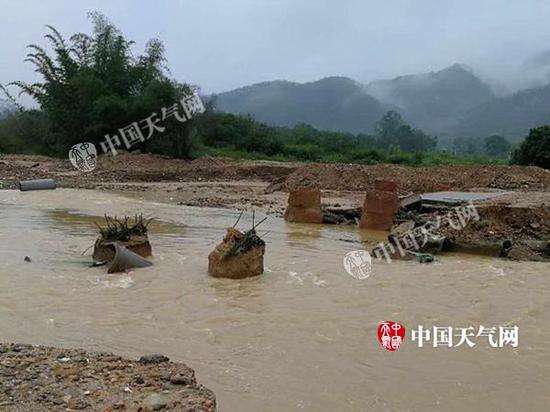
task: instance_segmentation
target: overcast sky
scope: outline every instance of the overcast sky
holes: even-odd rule
[[[92,30],[85,13],[96,9],[106,15],[128,38],[136,41],[136,51],[141,51],[147,38],[158,37],[165,42],[170,67],[174,78],[198,85],[207,93],[223,91],[262,81],[282,79],[304,82],[334,75],[347,76],[363,82],[405,74],[437,70],[455,63],[467,64],[480,73],[512,88],[523,87],[540,75],[539,71],[525,65],[526,61],[550,48],[550,1],[522,0],[383,0],[169,0],[143,1],[119,0],[0,0],[0,82],[36,79],[31,66],[23,61],[28,43],[43,44],[44,24],[52,24],[68,37],[75,32]]]

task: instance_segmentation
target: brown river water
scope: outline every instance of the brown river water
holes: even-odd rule
[[[349,276],[342,266],[343,256],[360,245],[345,240],[358,240],[363,236],[355,228],[289,224],[272,216],[258,229],[267,242],[264,276],[240,281],[210,278],[207,274],[207,256],[237,218],[237,211],[179,206],[103,192],[65,189],[37,192],[0,191],[0,340],[110,351],[135,358],[145,353],[163,353],[196,369],[198,381],[215,391],[220,411],[550,411],[550,264],[506,261],[487,257],[443,254],[436,263],[426,265],[409,260],[375,264],[370,278],[361,280]],[[105,267],[89,268],[91,252],[81,255],[94,241],[97,231],[93,224],[105,213],[120,215],[140,213],[158,218],[150,233],[155,266],[123,274],[107,275]],[[482,341],[472,348],[419,347],[408,339],[397,352],[388,352],[379,345],[375,334],[382,320],[395,320],[408,327],[517,325],[520,329],[519,347],[492,348]],[[241,228],[250,227],[249,215],[241,220]],[[33,262],[23,262],[27,254]]]

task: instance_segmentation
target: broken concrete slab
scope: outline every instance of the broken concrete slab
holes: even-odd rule
[[[425,193],[420,195],[420,201],[423,203],[437,203],[449,205],[451,206],[469,202],[488,200],[510,193],[511,192],[472,192],[444,191],[442,192]]]
[[[409,220],[393,226],[391,230],[391,234],[396,235],[401,235],[414,229],[415,227],[415,222],[411,220]]]
[[[420,203],[421,201],[421,196],[418,194],[412,194],[400,199],[400,207],[406,209],[407,209]]]

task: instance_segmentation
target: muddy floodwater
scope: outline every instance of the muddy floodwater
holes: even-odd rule
[[[200,382],[215,391],[220,411],[550,411],[550,264],[514,262],[479,256],[442,255],[437,263],[426,265],[407,260],[375,264],[371,277],[361,281],[348,276],[341,262],[346,253],[361,246],[352,242],[370,234],[359,234],[355,228],[288,224],[272,216],[258,229],[267,242],[265,275],[241,281],[208,278],[207,256],[239,214],[235,211],[161,204],[138,198],[94,191],[64,189],[38,192],[0,191],[0,340],[110,351],[133,358],[146,353],[162,353],[195,369]],[[93,223],[106,213],[117,215],[141,213],[158,218],[151,228],[154,267],[108,276],[105,267],[89,268],[91,249],[82,257],[82,252],[95,242],[96,230]],[[418,347],[407,339],[398,352],[385,351],[378,343],[375,332],[381,320],[399,321],[409,330],[414,327],[519,325],[519,347],[492,348],[480,339],[474,348]],[[250,226],[250,215],[240,221],[241,229]]]

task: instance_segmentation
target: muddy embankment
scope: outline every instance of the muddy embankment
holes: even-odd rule
[[[205,206],[256,209],[281,216],[286,208],[288,190],[306,187],[317,187],[323,191],[323,204],[327,206],[358,207],[363,204],[365,192],[372,188],[376,179],[389,179],[397,181],[397,189],[400,194],[429,192],[444,190],[469,190],[483,188],[529,192],[550,192],[550,172],[536,167],[504,166],[442,166],[417,168],[392,165],[310,164],[267,161],[239,161],[222,158],[201,158],[191,161],[181,160],[152,155],[120,153],[117,157],[101,156],[96,169],[91,173],[82,173],[74,169],[68,159],[58,159],[39,156],[5,155],[0,157],[0,188],[16,188],[19,180],[46,178],[55,178],[60,187],[95,189],[138,193],[160,201],[195,206]]]
[[[161,355],[145,355],[138,361],[127,360],[113,354],[37,346],[13,344],[0,344],[0,410],[7,412],[52,411],[84,410],[89,411],[108,411],[123,410],[147,412],[157,410],[211,412],[216,410],[216,401],[213,392],[197,383],[193,370],[184,364],[170,362],[168,358]]]
[[[400,196],[437,191],[508,191],[512,193],[493,200],[478,203],[481,219],[459,232],[442,233],[455,243],[469,245],[474,249],[483,249],[488,243],[492,249],[506,240],[523,245],[510,254],[510,258],[529,259],[541,254],[550,238],[549,218],[550,196],[550,171],[535,167],[482,165],[418,167],[391,165],[315,164],[267,161],[240,161],[223,158],[206,157],[190,161],[174,159],[156,155],[120,153],[117,157],[100,156],[97,169],[90,173],[83,173],[74,169],[68,160],[36,156],[7,155],[0,157],[0,188],[16,188],[19,180],[43,178],[54,178],[60,187],[83,188],[124,192],[157,201],[194,206],[204,206],[240,209],[254,209],[279,216],[283,216],[290,190],[312,187],[321,189],[323,207],[359,211],[367,191],[372,190],[376,179],[391,180],[397,182],[397,191]],[[531,250],[542,249],[535,254],[522,251],[526,247]]]
[[[115,157],[101,155],[96,170],[87,174],[75,170],[68,160],[38,156],[6,155],[0,156],[0,183],[3,188],[15,188],[18,180],[55,177],[63,187],[84,188],[96,188],[106,184],[167,182],[217,182],[252,181],[265,183],[267,191],[287,190],[304,187],[316,187],[326,191],[355,191],[364,192],[373,186],[375,179],[396,180],[399,192],[429,192],[443,190],[467,190],[477,188],[487,188],[520,191],[550,191],[550,171],[536,167],[479,165],[461,166],[409,167],[394,165],[310,164],[268,161],[238,161],[229,159],[205,157],[190,161],[174,159],[155,155],[122,153]]]
[[[465,252],[484,253],[491,255],[501,255],[513,260],[550,261],[550,193],[546,192],[538,193],[534,192],[520,193],[515,192],[490,200],[482,202],[476,206],[479,214],[479,220],[470,222],[465,228],[459,231],[446,230],[442,234],[457,245],[457,249]]]

